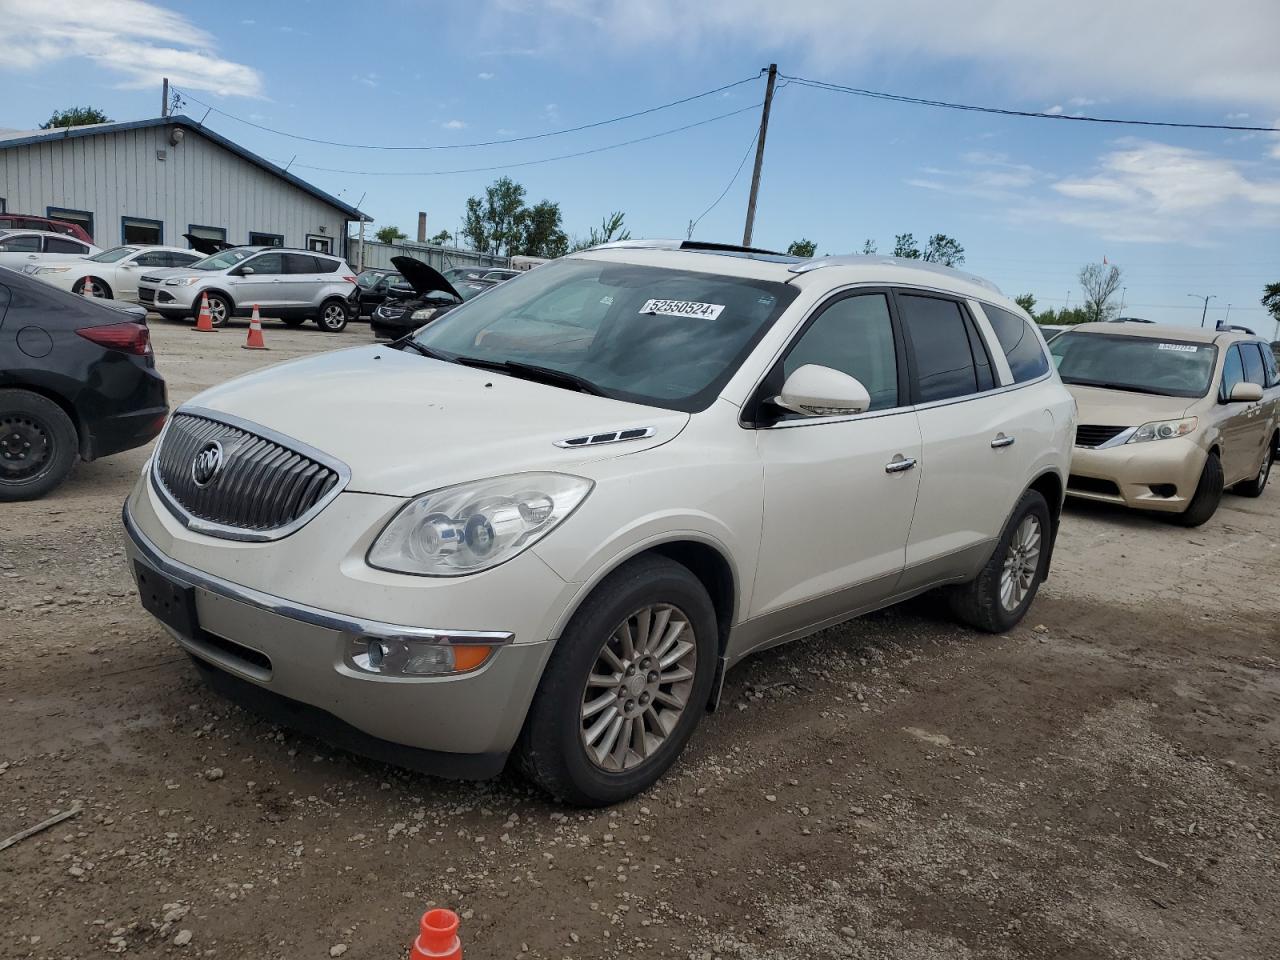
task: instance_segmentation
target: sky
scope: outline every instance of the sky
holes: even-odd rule
[[[457,230],[466,199],[503,174],[525,185],[530,203],[549,198],[561,204],[566,232],[578,237],[618,209],[635,237],[681,237],[696,218],[695,239],[740,243],[764,82],[760,69],[776,62],[782,74],[915,97],[1054,114],[1280,127],[1280,1],[1250,0],[1171,5],[1165,0],[989,0],[985,3],[721,0],[476,0],[467,5],[421,0],[186,3],[156,0],[0,0],[0,128],[33,129],[59,107],[91,103],[118,121],[158,116],[163,76],[186,96],[185,113],[388,224],[415,236],[418,210],[427,211],[429,232]],[[1280,339],[1259,300],[1265,283],[1280,281],[1280,134],[1126,126],[1012,117],[856,97],[781,80],[768,130],[753,243],[778,250],[806,237],[824,254],[858,252],[868,238],[888,253],[898,233],[952,235],[966,249],[965,269],[995,281],[1007,295],[1032,293],[1039,309],[1080,303],[1079,267],[1104,258],[1124,271],[1124,314],[1197,326],[1207,295],[1209,325],[1225,317]],[[726,90],[632,119],[523,142],[474,147],[475,142],[539,136],[640,111],[746,80]],[[311,141],[438,149],[358,149]]]

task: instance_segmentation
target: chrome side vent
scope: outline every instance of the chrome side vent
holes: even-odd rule
[[[562,448],[574,448],[616,443],[647,438],[653,436],[656,428],[650,427],[635,427],[569,438],[555,442],[555,446]]]

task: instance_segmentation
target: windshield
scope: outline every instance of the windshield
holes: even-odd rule
[[[98,254],[87,259],[93,262],[104,263],[112,263],[138,252],[139,248],[131,246],[119,246],[102,251]]]
[[[534,365],[577,376],[610,397],[692,412],[707,408],[761,336],[798,294],[784,283],[630,264],[571,259],[554,262],[514,282],[491,285],[484,293],[416,333],[415,342],[449,359],[460,358]],[[467,298],[469,283],[459,284],[459,293]]]
[[[453,284],[463,301],[469,300],[481,293],[492,288],[496,284],[474,281]]]
[[[374,286],[382,279],[386,279],[392,283],[399,281],[398,275],[391,275],[383,271],[373,270],[366,270],[359,274],[356,279],[357,284],[362,287],[367,288]]]
[[[1216,360],[1216,348],[1212,344],[1196,343],[1170,339],[1098,334],[1068,331],[1054,338],[1048,345],[1063,382],[1166,396],[1197,398],[1208,394]]]
[[[230,268],[245,260],[259,251],[251,249],[237,248],[224,250],[189,265],[191,269],[208,270],[220,270]]]

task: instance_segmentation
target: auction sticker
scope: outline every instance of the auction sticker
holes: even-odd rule
[[[1173,343],[1162,343],[1158,343],[1158,350],[1164,350],[1191,353],[1195,353],[1199,351],[1199,347],[1194,345]]]
[[[699,302],[656,299],[649,299],[640,309],[639,314],[693,317],[712,320],[718,318],[725,305]]]

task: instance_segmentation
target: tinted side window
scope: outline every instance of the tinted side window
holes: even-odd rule
[[[169,254],[162,251],[152,251],[140,255],[133,261],[136,265],[146,267],[159,267],[170,266]]]
[[[322,273],[333,273],[339,269],[339,261],[323,257],[317,256],[313,258],[316,264],[316,271]]]
[[[87,252],[86,246],[76,241],[59,237],[47,237],[45,240],[45,251],[51,253],[59,253],[82,254]]]
[[[1036,379],[1049,371],[1049,365],[1039,338],[1024,319],[1006,310],[983,303],[983,310],[991,324],[1001,348],[1006,356],[1016,384]]]
[[[1243,343],[1238,345],[1242,353],[1245,379],[1260,386],[1267,387],[1267,377],[1261,353],[1256,343]]]
[[[202,258],[200,255],[177,252],[169,252],[166,256],[168,260],[168,265],[176,267],[184,266],[193,263]]]
[[[290,253],[284,254],[285,266],[285,272],[291,274],[313,274],[318,272],[314,256]]]
[[[920,402],[936,401],[975,393],[978,389],[978,377],[964,315],[956,302],[937,298],[899,294],[897,298],[906,335],[915,359],[915,370]]]
[[[1272,344],[1269,348],[1265,346],[1261,348],[1265,367],[1268,373],[1269,385],[1273,386],[1280,385],[1280,364],[1277,360],[1277,348],[1276,344]]]
[[[249,260],[245,264],[253,269],[257,275],[277,275],[283,273],[283,255],[279,253],[265,253]]]
[[[792,347],[783,361],[784,379],[804,364],[817,364],[833,368],[856,378],[864,385],[871,397],[870,411],[898,406],[898,386],[896,353],[887,298],[884,294],[868,294],[843,298],[831,304],[814,320]]]
[[[0,240],[0,252],[39,252],[41,244],[39,236],[20,236],[5,240]]]
[[[1227,352],[1223,368],[1221,394],[1223,399],[1228,398],[1235,385],[1244,380],[1243,364],[1238,347],[1232,346]]]

